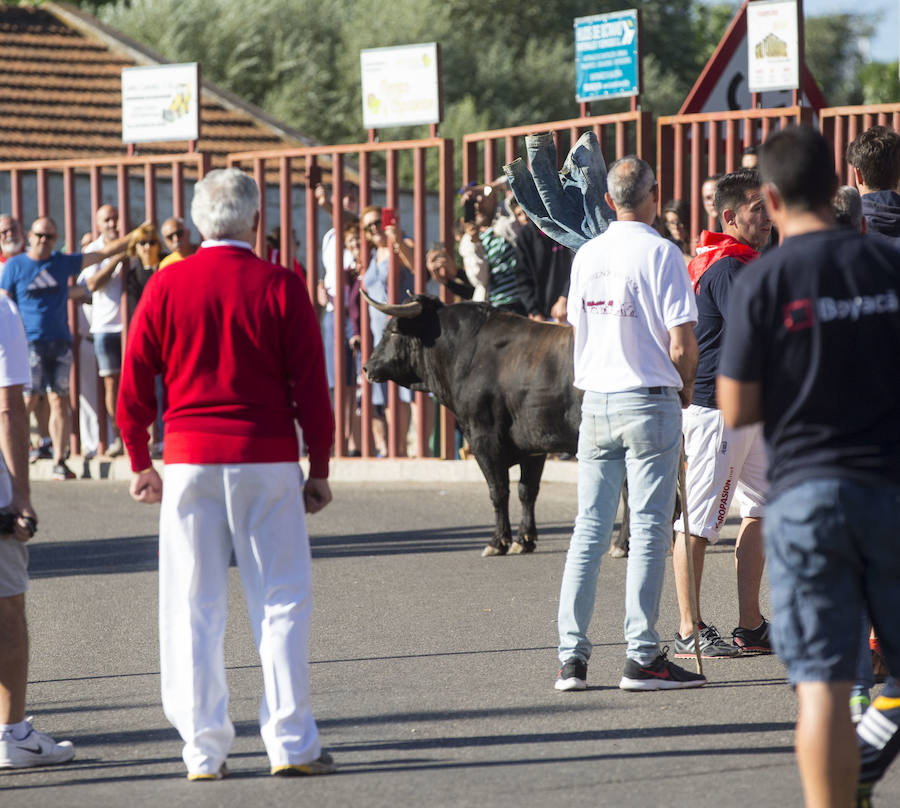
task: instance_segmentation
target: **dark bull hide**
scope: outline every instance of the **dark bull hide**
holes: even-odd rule
[[[547,453],[576,453],[582,393],[573,387],[573,340],[571,328],[537,322],[478,303],[466,302],[446,306],[433,296],[418,295],[402,304],[382,304],[365,297],[369,304],[393,317],[363,370],[371,382],[393,381],[414,390],[432,392],[439,402],[454,413],[489,486],[496,522],[494,536],[481,554],[485,556],[534,551],[537,539],[534,506]],[[513,543],[508,511],[510,466],[520,465],[519,496],[523,515]]]

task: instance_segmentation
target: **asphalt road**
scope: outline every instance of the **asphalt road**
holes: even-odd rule
[[[178,739],[160,711],[156,615],[156,508],[130,502],[124,482],[80,481],[33,483],[42,528],[32,547],[32,588],[27,598],[32,638],[29,703],[39,728],[77,744],[76,761],[57,768],[0,772],[0,806],[169,806],[307,805],[312,806],[544,806],[588,803],[603,806],[778,806],[802,804],[792,748],[796,701],[776,658],[761,656],[704,662],[710,684],[700,690],[634,694],[617,690],[625,654],[622,633],[625,560],[605,559],[600,574],[588,692],[558,694],[552,687],[557,672],[555,617],[560,578],[575,506],[574,486],[559,482],[546,483],[538,500],[539,546],[531,556],[482,559],[479,552],[489,538],[492,515],[484,483],[336,483],[333,505],[311,519],[316,603],[310,645],[312,696],[324,743],[342,768],[336,776],[288,781],[270,777],[256,725],[261,678],[235,571],[226,649],[232,716],[239,732],[228,763],[234,776],[216,783],[187,783]],[[732,557],[735,523],[732,519],[723,542],[708,553],[703,596],[703,614],[727,635],[736,619]],[[659,627],[665,637],[677,630],[672,570],[668,572]],[[877,790],[877,805],[900,805],[900,766]]]

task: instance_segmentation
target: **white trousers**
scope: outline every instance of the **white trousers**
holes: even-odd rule
[[[159,606],[162,704],[166,715],[184,740],[183,758],[190,773],[215,773],[225,761],[236,731],[228,715],[228,691],[225,677],[224,634],[226,624],[228,564],[234,550],[263,674],[264,692],[259,713],[261,734],[272,766],[307,763],[319,757],[321,750],[310,701],[307,646],[312,603],[310,551],[302,495],[303,475],[297,463],[258,463],[229,465],[172,464],[166,465],[160,519],[160,561]]]

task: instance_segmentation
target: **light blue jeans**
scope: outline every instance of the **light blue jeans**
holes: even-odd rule
[[[608,394],[585,392],[578,446],[578,513],[564,568],[558,616],[560,662],[576,657],[588,661],[592,648],[586,634],[593,613],[599,564],[609,545],[623,482],[627,474],[631,520],[630,548],[627,564],[624,633],[627,643],[626,656],[643,665],[652,662],[659,654],[659,638],[656,627],[668,551],[671,542],[678,464],[681,451],[681,405],[675,388],[646,389]]]

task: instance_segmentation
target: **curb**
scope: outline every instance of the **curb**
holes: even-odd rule
[[[458,483],[485,482],[476,460],[405,459],[332,458],[330,465],[330,482],[383,482]],[[100,457],[85,458],[73,456],[66,462],[79,479],[119,481],[131,481],[130,463],[127,457],[111,459]],[[547,460],[541,481],[570,483],[574,485],[577,481],[577,461]],[[51,460],[40,460],[30,466],[30,480],[51,480],[53,464]],[[510,470],[510,481],[518,483],[520,469],[514,465]],[[159,460],[153,464],[160,472],[164,466]],[[300,464],[308,475],[308,465],[304,459]]]

